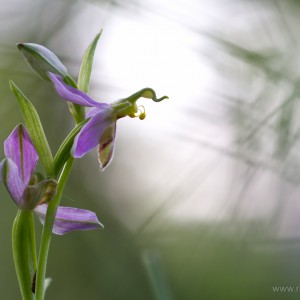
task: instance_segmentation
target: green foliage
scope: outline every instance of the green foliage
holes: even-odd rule
[[[20,90],[11,80],[10,82],[10,86],[17,99],[22,112],[23,117],[31,139],[33,143],[45,170],[47,176],[53,176],[54,172],[53,157],[47,140],[38,114],[36,110],[33,105]]]
[[[96,48],[97,44],[102,33],[102,29],[96,36],[89,46],[86,50],[82,60],[78,78],[78,84],[77,84],[79,89],[86,93],[88,93],[89,90],[90,78],[92,70],[94,55]]]
[[[34,274],[36,269],[36,260],[35,239],[33,223],[33,217],[31,211],[24,211],[19,210],[16,217],[13,225],[12,236],[12,247],[15,266],[23,300],[34,300],[34,295],[32,291]]]

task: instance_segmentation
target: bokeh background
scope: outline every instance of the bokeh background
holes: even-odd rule
[[[29,69],[14,45],[18,42],[32,42],[45,45],[59,56],[73,77],[77,76],[83,51],[102,27],[103,33],[97,49],[90,90],[91,97],[108,102],[127,96],[144,87],[153,87],[159,96],[168,95],[170,99],[158,104],[147,100],[140,101],[146,107],[147,117],[144,121],[126,118],[118,122],[116,151],[113,162],[105,172],[100,174],[95,151],[77,161],[62,200],[63,204],[93,210],[105,226],[105,230],[73,233],[62,237],[53,236],[47,273],[52,280],[45,299],[62,300],[76,299],[121,300],[299,299],[300,293],[300,188],[300,123],[299,119],[300,71],[299,47],[300,43],[300,2],[295,0],[175,0],[106,0],[75,1],[41,0],[0,0],[0,123],[0,140],[4,140],[22,119],[16,100],[9,89],[8,80],[12,79],[34,103],[41,117],[53,154],[74,124],[64,102],[59,99],[50,85],[40,79]],[[5,189],[1,185],[0,234],[0,300],[20,299],[11,253],[11,226],[17,210]],[[37,222],[38,234],[42,227]]]

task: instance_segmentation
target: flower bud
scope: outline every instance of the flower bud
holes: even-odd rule
[[[64,78],[68,75],[66,67],[62,63],[55,54],[45,47],[37,44],[31,43],[20,43],[16,45],[21,52],[29,66],[43,79],[49,81],[48,72],[54,73],[59,75]]]
[[[23,195],[24,199],[24,205],[23,209],[27,209],[31,210],[35,209],[36,206],[47,203],[53,199],[57,191],[57,183],[55,180],[51,179],[45,179],[39,182],[34,181],[39,180],[38,177],[34,174],[31,179],[29,185],[26,187]]]

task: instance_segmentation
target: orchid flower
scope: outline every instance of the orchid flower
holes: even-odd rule
[[[87,113],[86,117],[90,119],[83,127],[76,137],[72,148],[71,153],[74,158],[80,158],[97,146],[98,146],[98,159],[100,166],[100,170],[102,171],[108,166],[111,161],[113,156],[116,133],[116,121],[121,118],[128,116],[133,118],[138,117],[142,120],[146,115],[143,105],[138,107],[136,103],[138,99],[142,97],[151,99],[156,102],[159,102],[169,97],[165,96],[157,99],[155,92],[150,88],[145,88],[130,96],[110,104],[98,102],[92,99],[85,93],[75,88],[68,85],[64,82],[62,77],[56,74],[49,73],[49,77],[53,83],[58,95],[65,100],[79,105],[93,108]]]
[[[55,196],[57,183],[52,179],[41,179],[41,175],[34,173],[35,168],[38,161],[38,155],[33,145],[26,128],[20,123],[13,131],[4,143],[4,151],[6,158],[0,164],[0,171],[1,179],[4,183],[11,197],[19,209],[34,211],[37,215],[42,224],[44,223],[47,211],[48,203]],[[60,235],[76,230],[89,230],[103,227],[93,212],[76,208],[59,206],[56,215],[53,229],[53,233]]]

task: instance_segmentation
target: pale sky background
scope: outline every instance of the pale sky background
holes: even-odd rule
[[[210,35],[216,35],[252,50],[281,48],[285,45],[283,37],[273,32],[276,16],[268,7],[249,1],[230,1],[226,6],[222,0],[207,1],[189,0],[166,1],[148,0],[140,3],[124,2],[124,7],[115,8],[111,1],[101,5],[95,1],[79,1],[69,9],[69,21],[58,29],[46,45],[63,59],[67,57],[66,63],[71,74],[75,76],[78,72],[80,59],[87,46],[102,27],[103,33],[96,52],[90,91],[91,96],[100,101],[112,101],[129,95],[144,87],[152,87],[159,97],[167,94],[171,99],[158,104],[147,100],[140,101],[146,108],[147,118],[143,121],[127,119],[118,121],[116,150],[114,160],[109,170],[97,177],[96,152],[91,153],[85,159],[93,164],[87,184],[96,192],[98,180],[104,181],[106,186],[105,192],[119,217],[129,228],[136,228],[148,216],[163,207],[162,215],[175,220],[208,220],[231,219],[238,206],[240,218],[268,218],[273,210],[277,209],[280,201],[274,195],[280,179],[273,170],[275,166],[271,156],[273,149],[270,143],[269,152],[257,151],[253,158],[259,161],[269,157],[270,165],[266,170],[258,169],[251,181],[247,181],[249,166],[237,157],[236,139],[239,124],[234,123],[226,102],[229,94],[250,103],[265,86],[264,78],[260,74],[249,81],[243,78],[244,74],[254,72],[241,62],[237,63],[231,55],[215,43]],[[47,5],[59,13],[69,1],[61,1],[41,2],[31,10],[31,20],[22,20],[27,17],[21,12],[31,9],[33,1],[3,1],[2,13],[8,19],[15,4],[21,13],[13,15],[16,21],[8,23],[17,32],[18,23],[26,22],[15,41],[21,41],[25,31],[39,24],[40,29],[35,38],[41,40],[47,30],[47,25],[57,21],[47,15]],[[290,220],[297,202],[297,190],[294,186],[290,197],[293,210],[287,215]],[[245,181],[251,184],[248,192],[242,192]],[[145,196],[152,198],[151,203],[144,203]],[[261,31],[262,26],[270,26],[269,30]],[[58,53],[62,45],[66,52]],[[281,94],[287,90],[281,87]],[[9,28],[1,28],[4,33]]]

